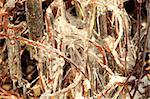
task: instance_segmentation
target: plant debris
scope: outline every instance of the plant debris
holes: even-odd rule
[[[0,0],[0,98],[4,99],[9,98],[18,99],[38,98],[42,99],[46,98],[59,99],[87,99],[91,98],[98,99],[106,99],[104,98],[113,99],[146,99],[150,98],[150,16],[150,0]]]

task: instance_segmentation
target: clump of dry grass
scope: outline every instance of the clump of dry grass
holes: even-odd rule
[[[149,2],[135,2],[137,11],[137,17],[135,19],[125,11],[124,4],[129,1],[117,0],[53,0],[55,1],[42,0],[43,4],[45,3],[49,6],[43,9],[44,22],[41,18],[37,21],[45,24],[40,27],[38,23],[38,26],[34,20],[38,18],[34,18],[30,21],[29,15],[27,15],[28,18],[20,22],[16,26],[16,21],[14,22],[8,19],[15,16],[10,14],[18,11],[17,5],[25,7],[27,0],[19,1],[21,0],[14,1],[12,6],[8,7],[10,0],[5,2],[2,0],[0,2],[1,6],[0,19],[1,29],[0,38],[7,41],[1,42],[0,66],[4,72],[0,74],[0,79],[5,78],[10,80],[3,80],[0,84],[0,93],[2,98],[10,97],[17,98],[23,98],[40,97],[41,99],[46,98],[76,98],[74,99],[83,98],[110,98],[114,99],[119,98],[147,98],[150,96],[149,91],[149,65],[149,59],[147,59],[149,52],[148,42],[149,34],[149,21],[148,16],[146,22],[141,19],[141,7],[147,3],[147,13],[149,6]],[[32,28],[39,32],[33,34],[32,32]],[[26,13],[29,13],[30,8],[26,7]],[[25,61],[27,65],[21,64]],[[30,55],[24,54],[27,51]],[[136,21],[137,25],[134,25],[134,21]],[[35,29],[36,25],[39,29]],[[38,39],[34,38],[38,35]],[[7,54],[7,58],[3,56]],[[10,73],[6,73],[9,69]],[[45,26],[44,30],[41,29]],[[14,90],[18,91],[17,94]],[[34,2],[33,5],[37,5]],[[36,6],[34,9],[40,6]],[[42,17],[42,13],[39,13]],[[34,27],[30,23],[32,23]]]

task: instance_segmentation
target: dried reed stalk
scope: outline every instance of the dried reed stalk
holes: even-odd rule
[[[15,31],[11,29],[7,29],[7,34],[9,35],[13,35],[8,38],[10,39],[7,39],[6,44],[7,42],[8,56],[8,64],[10,72],[10,75],[13,82],[13,88],[16,89],[16,83],[18,83],[20,88],[21,87],[22,87],[21,81],[22,77],[21,61],[20,51],[20,47],[19,43],[14,37],[15,35],[16,37],[16,35]]]
[[[30,32],[30,38],[36,41],[37,40],[38,40],[42,37],[44,29],[43,15],[42,8],[42,1],[40,0],[27,0],[26,3],[27,20],[28,27]]]

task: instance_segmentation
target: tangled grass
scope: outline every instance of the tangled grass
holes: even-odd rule
[[[113,99],[137,99],[148,99],[150,96],[150,77],[149,70],[150,72],[149,64],[150,42],[149,40],[150,30],[149,26],[150,22],[149,13],[150,3],[149,1],[135,0],[134,1],[130,0],[76,0],[40,0],[42,1],[35,0],[31,1],[34,5],[33,9],[27,6],[28,0],[0,0],[0,22],[1,26],[0,37],[0,44],[1,48],[0,59],[0,98],[38,98],[42,99],[46,98],[59,99],[74,99],[91,98],[106,99],[104,98]],[[131,8],[134,4],[133,11],[127,12],[127,7]],[[32,21],[30,18],[30,9],[33,14]],[[39,5],[35,2],[40,2]],[[36,8],[41,9],[41,10],[37,10]],[[35,16],[39,14],[41,16]]]

